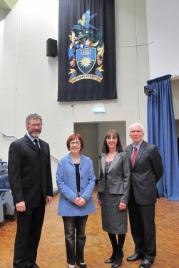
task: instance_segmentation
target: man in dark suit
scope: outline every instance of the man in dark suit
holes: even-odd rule
[[[127,258],[128,261],[134,261],[142,258],[139,268],[146,268],[150,267],[154,260],[156,255],[156,241],[155,218],[155,205],[157,192],[156,187],[156,182],[159,180],[163,173],[163,169],[162,160],[158,150],[156,146],[148,143],[143,140],[144,132],[143,126],[138,123],[134,123],[129,127],[130,137],[132,139],[132,143],[127,147],[127,151],[131,167],[131,189],[130,198],[128,206],[129,212],[129,216],[132,236],[135,244],[135,254]]]
[[[42,118],[37,114],[29,114],[26,119],[26,126],[27,132],[24,137],[11,143],[9,150],[9,159],[8,164],[10,185],[17,213],[17,229],[14,248],[14,253],[13,268],[36,268],[40,267],[36,263],[37,250],[41,234],[41,231],[43,223],[45,210],[45,205],[52,201],[53,192],[51,170],[49,145],[38,137],[41,132],[42,126]]]

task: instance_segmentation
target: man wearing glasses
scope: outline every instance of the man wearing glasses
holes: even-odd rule
[[[155,204],[157,195],[156,184],[162,175],[163,171],[162,159],[156,146],[148,143],[143,140],[144,134],[144,129],[142,125],[138,123],[135,123],[129,126],[129,135],[132,140],[132,144],[127,147],[127,151],[130,163],[131,171],[131,189],[130,198],[128,206],[129,210],[129,216],[132,236],[135,244],[135,254],[127,258],[128,261],[135,261],[142,258],[139,268],[149,268],[154,261],[156,254],[156,245],[155,216]]]

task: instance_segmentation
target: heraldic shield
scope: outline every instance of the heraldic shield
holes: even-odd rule
[[[95,64],[96,60],[96,48],[90,47],[86,48],[78,49],[76,51],[76,57],[77,65],[80,71],[84,74],[88,74],[93,68]]]

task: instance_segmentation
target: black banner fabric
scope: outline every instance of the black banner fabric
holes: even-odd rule
[[[113,99],[117,98],[116,87],[116,76],[115,43],[115,25],[114,0],[59,0],[59,40],[58,44],[59,48],[58,55],[59,64],[58,75],[58,101],[83,101],[94,100]]]

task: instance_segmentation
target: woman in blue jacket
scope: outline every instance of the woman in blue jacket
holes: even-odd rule
[[[95,184],[95,176],[94,174],[92,160],[88,157],[81,154],[83,147],[83,141],[82,137],[78,134],[71,134],[68,138],[66,144],[69,151],[69,154],[59,160],[57,168],[56,178],[57,184],[60,194],[59,202],[58,207],[58,214],[63,217],[64,227],[67,259],[68,267],[71,268],[75,267],[75,263],[81,268],[88,268],[84,260],[84,249],[86,237],[85,232],[85,228],[87,220],[89,214],[95,212],[95,207],[93,202],[92,195]]]

